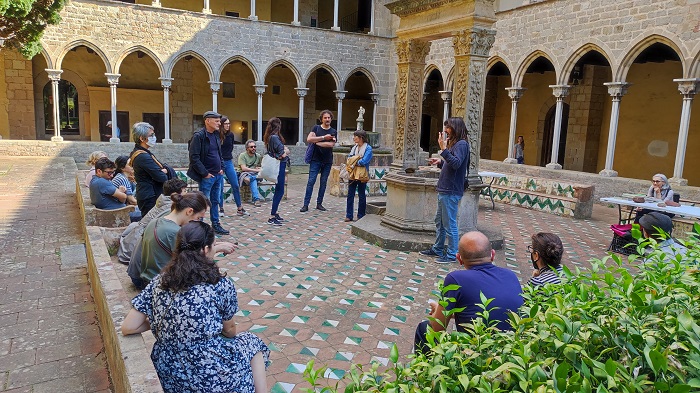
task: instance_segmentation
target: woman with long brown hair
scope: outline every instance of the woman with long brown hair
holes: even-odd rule
[[[231,191],[234,197],[234,200],[237,206],[237,216],[243,216],[249,215],[242,206],[238,176],[233,163],[233,159],[234,137],[231,131],[231,120],[226,116],[222,116],[219,131],[221,143],[222,168],[227,179],[231,186]],[[222,186],[220,192],[219,205],[220,213],[224,213],[224,185],[222,181]]]
[[[272,117],[268,122],[263,138],[268,155],[280,161],[280,167],[272,203],[271,212],[271,217],[268,221],[268,224],[273,225],[280,226],[284,220],[278,213],[278,208],[284,194],[285,180],[285,170],[288,160],[289,151],[284,144],[284,137],[280,134],[281,130],[281,120],[276,117]]]

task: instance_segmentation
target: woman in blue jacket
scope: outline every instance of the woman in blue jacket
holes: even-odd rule
[[[357,219],[361,219],[366,213],[366,187],[367,183],[356,180],[349,180],[346,208],[346,215],[345,222],[349,222],[353,221],[354,205],[354,200],[356,189],[359,196]],[[355,144],[351,150],[349,157],[357,155],[362,157],[356,164],[364,166],[369,174],[369,165],[372,159],[372,148],[367,142],[367,132],[360,130],[354,132],[353,141]]]

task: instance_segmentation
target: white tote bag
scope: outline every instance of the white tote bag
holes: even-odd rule
[[[273,183],[277,183],[277,179],[279,174],[280,164],[279,160],[274,158],[268,154],[265,154],[262,160],[261,166],[261,170],[258,176]]]

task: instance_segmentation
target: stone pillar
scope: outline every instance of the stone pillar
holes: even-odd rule
[[[674,79],[678,84],[678,88],[683,97],[681,118],[674,170],[673,177],[668,180],[677,185],[688,185],[688,180],[682,178],[684,166],[691,113],[693,99],[700,85],[700,78],[692,79]]]
[[[562,166],[558,162],[560,135],[561,137],[562,118],[564,99],[568,94],[570,86],[566,85],[549,85],[553,89],[553,93],[556,98],[556,107],[553,139],[551,159],[550,163],[546,165],[547,168],[552,169],[562,169]]]
[[[212,81],[208,81],[212,94],[212,110],[216,112],[217,110],[218,112],[218,93],[220,89],[222,82]]]
[[[300,21],[299,20],[299,0],[293,0],[294,2],[294,19],[291,23],[292,25],[297,26],[301,25]]]
[[[377,129],[377,112],[379,101],[379,93],[375,92],[369,94],[373,103],[373,109],[372,128],[371,132],[378,132]]]
[[[170,128],[170,89],[172,85],[173,78],[160,77],[161,85],[163,89],[164,99],[164,138],[161,143],[169,144],[172,143]]]
[[[372,35],[376,34],[375,29],[375,0],[371,0],[371,10],[370,29],[368,33],[368,34]]]
[[[263,95],[267,86],[268,85],[254,85],[257,95],[257,132],[258,136],[257,141],[262,143],[262,113]]]
[[[514,155],[513,148],[515,142],[517,126],[517,108],[518,102],[524,93],[526,89],[521,87],[510,87],[506,89],[508,94],[512,101],[511,104],[511,110],[510,127],[509,134],[508,151],[507,158],[503,161],[506,163],[513,164],[517,164],[517,160]]]
[[[480,154],[481,134],[486,76],[486,69],[489,52],[495,40],[496,30],[477,27],[467,30],[463,30],[453,35],[453,44],[455,56],[455,77],[452,100],[452,116],[464,118],[469,137],[471,157],[468,179],[470,184],[481,184],[478,175]],[[478,210],[478,204],[472,207]]]
[[[49,69],[44,70],[47,72],[52,84],[52,98],[53,104],[52,113],[54,129],[54,136],[51,137],[51,141],[56,142],[62,142],[63,138],[60,134],[60,130],[61,124],[60,125],[59,105],[59,86],[60,76],[63,71],[61,70]]]
[[[334,0],[334,19],[333,25],[331,29],[334,31],[339,31],[340,29],[339,25],[338,24],[338,18],[339,6],[338,1],[340,0]]]
[[[423,70],[425,66],[425,58],[430,48],[430,42],[416,39],[404,39],[397,42],[398,67],[396,107],[397,111],[394,136],[394,158],[391,166],[397,169],[416,168],[418,164],[419,138],[422,104],[423,87],[422,86]]]
[[[306,145],[304,138],[304,100],[310,88],[295,88],[296,91],[299,98],[299,111],[298,132],[299,136],[298,139],[297,146],[302,146]]]
[[[121,139],[116,137],[116,130],[119,126],[117,122],[117,87],[120,74],[105,73],[106,78],[107,77],[110,88],[111,110],[112,137],[110,139],[110,143],[119,143]]]
[[[211,14],[212,12],[210,8],[210,0],[204,0],[204,4],[203,6],[202,13],[207,14]]]
[[[348,91],[336,90],[334,92],[338,101],[337,112],[337,131],[343,130],[342,129],[342,102],[347,92]]]
[[[616,177],[618,173],[612,169],[613,165],[617,129],[618,125],[620,102],[623,95],[625,95],[630,84],[623,82],[611,82],[603,84],[608,87],[608,91],[612,98],[611,116],[606,154],[605,169],[598,173],[602,176],[609,177]]]
[[[452,96],[452,91],[439,91],[441,98],[443,101],[443,124],[449,118],[450,112],[449,108]]]
[[[251,9],[251,13],[248,18],[251,20],[257,21],[258,19],[257,15],[256,14],[256,0],[251,0],[251,4],[250,9]]]

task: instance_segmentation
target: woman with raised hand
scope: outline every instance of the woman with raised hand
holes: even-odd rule
[[[163,389],[166,393],[183,392],[221,392],[258,393],[267,392],[265,368],[269,358],[270,351],[260,338],[249,332],[237,332],[234,315],[238,310],[236,290],[233,283],[221,273],[212,258],[217,251],[214,245],[215,235],[213,229],[206,223],[199,221],[187,222],[178,233],[172,260],[132,302],[134,308],[130,310],[121,327],[123,335],[140,333],[151,329],[156,340],[151,356]]]

